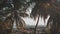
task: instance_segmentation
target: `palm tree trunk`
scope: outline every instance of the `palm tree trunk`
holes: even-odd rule
[[[39,22],[39,15],[38,18],[34,31],[34,34],[36,34],[36,30]]]

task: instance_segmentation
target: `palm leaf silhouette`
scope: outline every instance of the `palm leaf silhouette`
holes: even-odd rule
[[[7,22],[7,26],[4,26],[9,28],[10,25],[11,32],[13,30],[13,25],[15,20],[16,21],[16,28],[20,29],[18,27],[24,27],[25,25],[22,24],[25,24],[22,18],[22,20],[20,16],[24,17],[29,15],[28,15],[24,13],[28,5],[27,3],[26,5],[19,2],[20,0],[13,0],[12,2],[14,3],[10,3],[11,7],[8,7],[8,9],[5,8],[5,10],[3,10],[3,7],[5,7],[5,6],[2,6],[0,9],[3,11],[2,14],[1,14],[2,16],[0,16],[1,17],[0,20],[2,20],[2,22],[0,21],[0,23],[2,23],[2,24],[5,23],[6,24],[5,22],[8,20],[10,20]],[[21,10],[19,11],[19,7],[21,9],[24,11],[23,13],[20,12]],[[1,19],[2,17],[6,17],[2,19],[6,19],[4,20],[4,23],[3,20]],[[23,9],[21,8],[21,4],[24,7]],[[1,3],[2,4],[4,5],[4,3],[3,2]],[[10,15],[7,15],[10,14]],[[9,27],[8,24],[9,24]],[[12,4],[14,4],[12,5]],[[14,5],[14,7],[13,6]],[[24,5],[25,5],[25,6]],[[27,5],[27,6],[26,6]],[[26,6],[26,7],[25,6]],[[9,9],[10,8],[10,9]],[[17,11],[18,10],[18,11]],[[18,11],[19,11],[19,12]],[[1,12],[0,13],[1,13]],[[3,22],[3,23],[2,22]],[[23,23],[22,23],[23,22]]]

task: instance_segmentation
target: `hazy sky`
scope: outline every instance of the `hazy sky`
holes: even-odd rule
[[[25,21],[26,25],[33,26],[31,25],[35,26],[37,22],[37,19],[36,22],[33,18],[27,17],[23,18],[21,18]],[[38,26],[46,26],[47,24],[48,18],[49,20],[50,15],[49,14],[45,20],[45,23],[43,17],[40,16],[39,19]]]

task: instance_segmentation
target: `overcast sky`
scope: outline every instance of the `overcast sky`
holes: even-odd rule
[[[35,26],[37,22],[37,19],[36,22],[33,18],[27,17],[23,18],[21,18],[25,21],[26,25],[33,26],[31,25]],[[39,19],[38,26],[46,26],[47,24],[48,18],[49,20],[50,15],[49,14],[45,20],[45,23],[43,17],[40,16]]]

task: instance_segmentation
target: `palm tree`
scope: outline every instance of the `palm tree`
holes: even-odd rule
[[[5,10],[1,9],[0,14],[2,12],[2,14],[0,15],[1,18],[0,19],[1,20],[0,23],[4,24],[5,23],[7,26],[4,27],[7,27],[8,26],[8,27],[10,26],[12,31],[13,22],[14,22],[14,20],[16,20],[16,23],[18,27],[18,22],[20,22],[20,19],[22,19],[18,16],[17,9],[18,9],[18,7],[16,7],[16,4],[12,4],[15,5],[15,7],[12,6],[12,7],[10,7],[10,9],[8,8],[8,9],[5,8]],[[5,23],[6,21],[9,20],[8,24]],[[4,5],[3,1],[1,4]],[[18,2],[19,6],[21,5]],[[19,23],[19,24],[22,24],[22,23]],[[1,7],[2,8],[5,6]],[[4,16],[5,18],[3,18]],[[4,19],[2,20],[2,18]],[[3,21],[1,22],[1,21]],[[8,25],[9,24],[9,26]],[[16,1],[15,1],[16,2]],[[2,3],[3,3],[3,4]],[[11,4],[10,4],[11,5]],[[17,8],[17,9],[16,9]],[[16,10],[15,9],[16,9]],[[3,23],[2,22],[3,22]],[[3,27],[3,26],[2,27]]]
[[[10,3],[8,4],[12,6],[10,8],[9,6],[7,10],[6,8],[4,9],[6,10],[2,9],[3,13],[2,11],[3,15],[3,17],[7,17],[3,19],[6,19],[4,21],[5,23],[8,19],[9,20],[11,21],[7,23],[10,23],[11,29],[12,31],[13,29],[13,25],[15,21],[16,26],[15,24],[16,27],[15,27],[17,30],[17,26],[21,27],[19,26],[23,27],[26,25],[22,25],[25,24],[23,20],[22,18],[21,20],[21,16],[25,17],[23,16],[28,15],[24,13],[26,9],[28,8],[26,7],[30,5],[28,5],[29,3],[27,1],[27,4],[24,4],[24,1],[23,3],[19,2],[22,0],[13,0],[12,3]],[[21,13],[23,9],[24,12],[22,13]],[[22,5],[24,8],[21,8]],[[5,6],[1,7],[3,8]],[[7,0],[7,2],[8,2],[8,1]],[[7,4],[7,6],[8,6],[8,5]],[[20,9],[22,10],[19,10]],[[20,11],[21,11],[21,12],[20,13]],[[4,12],[5,12],[5,13],[4,14]],[[2,21],[3,21],[3,20],[2,19]],[[23,22],[24,23],[22,23],[22,22]]]
[[[33,10],[32,9],[32,13],[31,13],[34,17],[35,18],[37,14],[39,15],[38,18],[38,20],[34,30],[35,31],[34,34],[36,34],[36,30],[38,25],[39,17],[40,15],[44,17],[44,21],[46,17],[47,18],[48,13],[50,16],[51,14],[52,5],[51,0],[35,0],[36,4]],[[49,12],[49,10],[50,10],[50,11]]]

